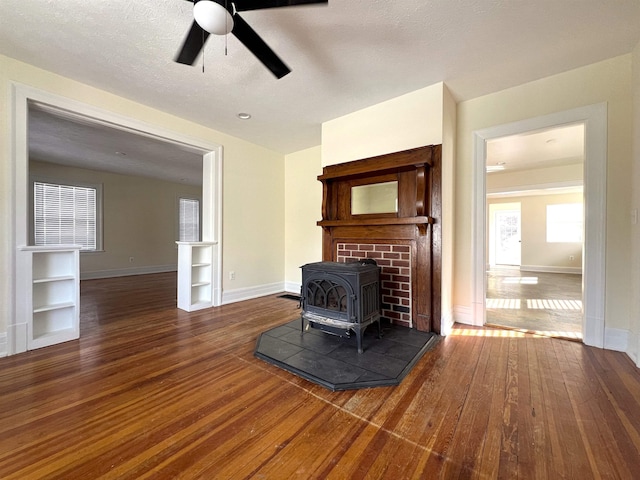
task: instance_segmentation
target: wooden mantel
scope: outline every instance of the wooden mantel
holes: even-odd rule
[[[385,155],[325,167],[318,179],[323,185],[322,219],[316,223],[323,228],[323,260],[328,261],[337,261],[338,254],[337,250],[338,244],[353,243],[394,244],[410,246],[411,256],[411,315],[414,326],[419,330],[440,332],[441,219],[441,145],[422,147]],[[351,201],[352,187],[370,185],[392,181],[398,181],[397,212],[359,215],[352,214]]]

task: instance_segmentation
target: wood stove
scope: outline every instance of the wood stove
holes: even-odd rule
[[[374,260],[367,259],[354,263],[320,262],[302,265],[301,309],[302,307],[301,324],[303,334],[308,328],[316,328],[330,334],[345,336],[356,335],[358,352],[362,354],[362,334],[369,325],[377,322],[379,338],[381,333],[380,324],[380,270]]]

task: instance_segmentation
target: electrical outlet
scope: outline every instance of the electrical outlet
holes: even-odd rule
[[[570,255],[569,258],[570,261],[573,261],[575,259],[574,255]]]
[[[129,263],[133,263],[134,261],[134,257],[132,256],[130,257],[129,258]]]
[[[231,280],[235,280],[235,271],[230,271],[229,274],[229,279]]]

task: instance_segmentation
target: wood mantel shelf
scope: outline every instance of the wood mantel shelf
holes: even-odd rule
[[[434,218],[426,216],[416,216],[414,217],[397,217],[375,218],[347,220],[322,220],[317,222],[317,225],[323,227],[357,226],[372,225],[376,226],[385,225],[421,225],[434,224]]]

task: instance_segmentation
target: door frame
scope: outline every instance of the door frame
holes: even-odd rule
[[[91,105],[15,82],[11,86],[11,99],[12,113],[11,158],[13,159],[12,212],[13,231],[11,268],[12,278],[16,279],[17,257],[18,247],[28,245],[28,168],[29,164],[28,151],[28,112],[30,102],[91,122],[125,130],[139,135],[148,136],[170,143],[177,144],[203,154],[202,217],[203,241],[215,242],[214,264],[217,268],[214,276],[213,289],[214,307],[222,304],[222,179],[223,147],[219,144],[192,137],[155,125],[144,122]],[[16,318],[16,306],[22,296],[20,290],[14,281],[11,285],[11,299],[9,324],[7,326],[7,355],[26,351],[27,331],[26,320]]]
[[[472,261],[472,321],[474,325],[485,325],[485,309],[486,287],[485,279],[486,255],[486,142],[493,139],[566,125],[582,123],[585,127],[584,195],[585,215],[585,232],[583,254],[583,342],[587,345],[604,348],[605,318],[606,228],[607,137],[607,103],[602,103],[487,128],[473,132]]]

